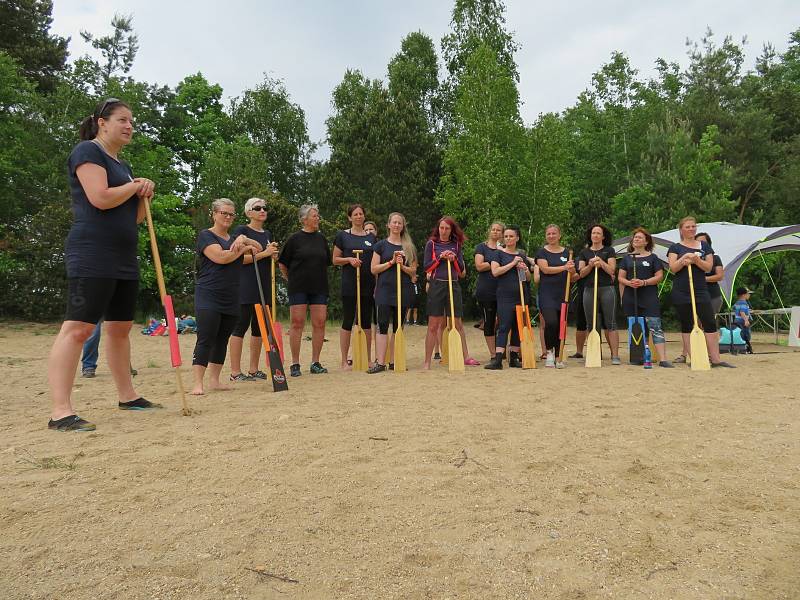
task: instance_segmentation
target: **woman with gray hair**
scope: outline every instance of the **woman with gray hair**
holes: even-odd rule
[[[239,280],[243,254],[261,252],[263,248],[260,243],[244,235],[232,236],[228,232],[236,215],[234,202],[223,197],[212,202],[213,227],[200,231],[198,236],[197,250],[200,260],[195,289],[195,306],[197,326],[197,339],[192,362],[195,383],[191,393],[197,395],[204,394],[203,378],[207,368],[210,373],[209,389],[227,390],[232,388],[221,383],[219,378],[226,355],[228,340],[240,317]]]
[[[290,308],[290,345],[292,360],[290,375],[296,377],[301,375],[299,358],[301,339],[306,320],[306,311],[310,311],[312,330],[312,361],[309,373],[316,374],[327,373],[327,369],[320,364],[319,359],[324,340],[325,324],[327,318],[328,286],[327,270],[332,260],[331,252],[326,239],[319,230],[320,218],[318,207],[313,204],[305,204],[299,208],[299,218],[302,228],[288,238],[281,251],[278,263],[283,276],[288,282],[288,293]]]

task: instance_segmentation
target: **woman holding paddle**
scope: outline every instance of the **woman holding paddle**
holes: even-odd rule
[[[702,326],[708,354],[712,367],[723,367],[734,368],[730,364],[721,360],[719,352],[717,330],[713,309],[705,278],[705,274],[713,269],[713,250],[706,242],[695,239],[697,224],[693,216],[682,218],[678,225],[680,241],[670,246],[667,253],[670,271],[674,274],[671,296],[672,301],[681,323],[681,330],[684,347],[691,348],[691,339],[690,335],[694,328],[695,312],[697,320]],[[695,311],[692,306],[692,286],[694,290]],[[689,274],[691,268],[691,286]]]
[[[244,253],[243,265],[251,267],[240,269],[239,288],[240,318],[231,334],[229,351],[231,366],[230,381],[245,381],[266,380],[266,374],[258,368],[262,345],[261,335],[255,311],[255,305],[261,302],[253,267],[254,257],[252,253]],[[234,238],[243,235],[259,243],[263,249],[254,256],[260,273],[261,282],[267,290],[271,289],[271,274],[265,259],[274,257],[277,253],[277,244],[272,241],[272,233],[263,227],[267,217],[266,201],[260,198],[250,198],[245,204],[245,214],[249,220],[248,224],[237,227],[232,234]],[[249,374],[244,374],[241,369],[241,359],[243,347],[243,339],[249,327],[251,335],[250,341]]]
[[[134,390],[131,376],[129,334],[133,321],[139,281],[137,225],[145,219],[145,203],[152,199],[155,184],[146,178],[134,178],[130,166],[119,158],[119,152],[132,140],[133,118],[129,106],[119,99],[109,98],[99,105],[81,124],[79,132],[80,141],[69,156],[68,166],[73,222],[66,240],[65,257],[68,284],[66,317],[50,351],[48,377],[52,406],[48,428],[60,431],[92,431],[96,426],[76,415],[71,403],[71,393],[83,344],[92,334],[98,322],[104,318],[108,363],[117,391],[119,409],[138,410],[160,407],[139,396]]]
[[[320,364],[319,359],[324,341],[325,325],[327,316],[328,288],[327,270],[331,263],[331,253],[326,239],[319,229],[321,217],[317,206],[312,204],[305,204],[300,207],[298,215],[302,228],[287,239],[281,251],[279,259],[279,267],[283,276],[288,282],[288,293],[290,308],[290,344],[292,359],[290,374],[294,378],[302,375],[299,360],[301,340],[306,320],[306,313],[310,311],[312,330],[312,362],[310,366],[310,374],[320,374],[327,373],[327,369]]]
[[[387,224],[388,236],[375,244],[371,261],[371,273],[376,276],[375,300],[377,307],[376,362],[367,372],[371,374],[387,371],[386,360],[389,324],[392,320],[392,328],[395,333],[401,325],[397,312],[398,294],[396,272],[396,265],[400,264],[401,274],[400,296],[402,305],[410,302],[413,291],[412,277],[416,272],[418,266],[416,252],[406,225],[405,217],[399,213],[391,213]]]
[[[195,288],[195,307],[197,323],[197,338],[192,361],[195,384],[190,394],[200,395],[204,393],[203,379],[207,368],[210,376],[209,388],[220,390],[233,389],[221,383],[219,378],[225,359],[229,337],[241,318],[239,287],[242,258],[245,253],[258,253],[264,250],[260,243],[243,234],[234,237],[228,233],[236,214],[234,203],[227,198],[213,200],[212,207],[213,226],[198,233],[197,250],[200,259]]]
[[[658,284],[663,280],[664,274],[661,260],[652,253],[653,243],[651,234],[645,229],[640,227],[633,231],[626,255],[621,262],[618,279],[622,287],[622,308],[626,317],[643,317],[660,358],[659,367],[672,368],[672,363],[665,359],[666,355],[665,337],[662,325],[660,306],[658,295]]]
[[[536,263],[540,270],[540,281],[538,294],[539,308],[545,326],[546,367],[565,368],[564,357],[559,355],[560,351],[559,335],[560,331],[560,315],[568,273],[575,273],[575,263],[570,259],[571,252],[560,244],[561,232],[560,227],[554,224],[549,224],[545,230],[546,244],[538,250],[535,256]]]
[[[584,288],[583,304],[587,322],[591,324],[595,321],[594,308],[594,286],[597,285],[597,321],[603,323],[603,327],[611,352],[613,365],[620,365],[619,348],[619,337],[616,326],[616,293],[613,286],[616,273],[616,261],[615,252],[612,246],[612,235],[608,228],[600,224],[594,224],[587,228],[585,236],[585,247],[578,256],[578,268],[581,278],[587,278]],[[595,270],[597,275],[596,284],[594,278]]]
[[[496,295],[497,281],[491,273],[491,261],[498,248],[503,236],[504,225],[499,222],[493,222],[489,227],[486,240],[477,245],[474,252],[475,267],[478,273],[475,291],[475,297],[481,307],[483,323],[483,332],[489,353],[493,357],[495,350],[495,329],[497,313],[497,299]]]
[[[365,231],[365,210],[360,204],[352,204],[347,209],[347,217],[351,225],[349,229],[338,232],[334,241],[333,252],[333,265],[342,267],[341,290],[343,317],[340,333],[341,370],[351,370],[347,357],[351,344],[353,325],[359,323],[356,313],[358,304],[357,294],[360,290],[360,325],[366,333],[367,362],[369,358],[369,349],[371,345],[371,331],[373,299],[375,282],[371,269],[372,253],[377,240],[374,235]],[[360,272],[358,278],[356,270]]]
[[[436,224],[426,244],[423,257],[423,267],[426,273],[430,275],[430,286],[427,299],[428,326],[425,343],[425,356],[423,368],[430,369],[433,350],[440,332],[444,332],[446,316],[453,320],[453,325],[460,335],[463,360],[464,365],[474,366],[480,364],[475,359],[469,356],[464,328],[462,320],[463,306],[462,292],[459,280],[467,276],[462,250],[463,243],[466,238],[460,226],[449,216],[443,216]],[[455,314],[450,315],[450,280],[452,280],[453,310]],[[456,277],[451,276],[454,271]]]
[[[514,368],[523,368],[520,353],[520,337],[517,325],[516,307],[520,304],[519,283],[521,279],[525,282],[523,286],[525,303],[530,304],[530,270],[525,253],[518,249],[520,238],[519,228],[514,226],[505,226],[503,234],[505,247],[497,250],[491,260],[492,275],[497,279],[497,311],[499,322],[496,334],[494,358],[483,368],[491,370],[501,370],[503,355],[510,336],[508,366]]]

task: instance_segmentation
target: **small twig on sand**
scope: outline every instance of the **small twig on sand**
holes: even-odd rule
[[[290,583],[299,583],[298,580],[270,573],[262,569],[257,568],[245,567],[245,569],[256,573],[265,577],[278,580],[283,582]]]
[[[482,468],[487,469],[489,468],[473,458],[468,456],[466,450],[463,448],[460,454],[455,460],[454,464],[457,468],[461,468],[465,465],[467,461],[470,461]]]
[[[656,568],[650,571],[645,579],[649,580],[657,573],[667,571],[677,571],[677,564],[672,561],[671,565],[663,567]]]
[[[540,516],[540,514],[537,510],[523,509],[518,508],[514,510],[517,513],[522,513],[529,514],[533,516]]]
[[[373,436],[369,437],[369,440],[382,441],[388,441],[388,438],[386,437],[371,437]]]

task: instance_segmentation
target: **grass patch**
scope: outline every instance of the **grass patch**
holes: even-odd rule
[[[159,368],[160,364],[156,361],[152,359],[149,359],[146,364],[147,369],[148,368]]]
[[[82,452],[77,452],[70,461],[58,456],[37,458],[26,450],[27,456],[20,457],[19,461],[27,464],[34,468],[45,470],[56,469],[74,471],[77,467],[76,461],[86,455]]]

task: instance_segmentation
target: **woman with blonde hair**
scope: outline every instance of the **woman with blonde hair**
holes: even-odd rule
[[[483,322],[483,331],[490,357],[494,357],[495,349],[495,333],[497,317],[497,279],[492,275],[491,262],[498,249],[503,238],[504,224],[496,220],[490,226],[487,232],[486,240],[477,245],[474,252],[474,260],[476,269],[478,273],[475,290],[475,298],[480,306]]]

